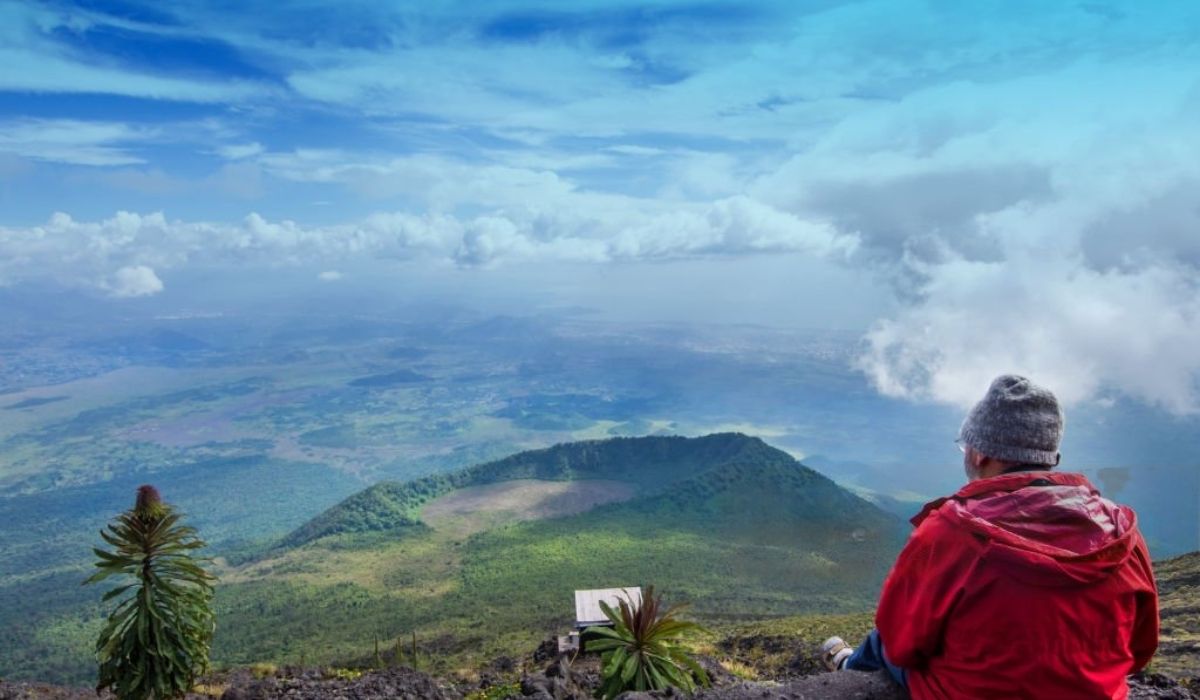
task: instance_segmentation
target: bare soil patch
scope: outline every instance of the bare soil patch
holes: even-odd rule
[[[527,479],[509,481],[460,489],[436,499],[424,506],[421,515],[423,521],[436,530],[461,536],[483,531],[504,523],[552,518],[584,512],[603,504],[631,499],[635,495],[635,486],[625,482],[605,480],[553,481]]]

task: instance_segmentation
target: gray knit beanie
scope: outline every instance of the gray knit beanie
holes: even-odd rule
[[[992,382],[984,398],[973,407],[962,424],[959,439],[982,454],[996,459],[1030,464],[1057,465],[1059,458],[1059,448],[1064,426],[1064,417],[1055,395],[1047,389],[1036,385],[1026,378],[1015,375],[1001,375]]]

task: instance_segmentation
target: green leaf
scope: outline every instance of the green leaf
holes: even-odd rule
[[[125,596],[110,613],[96,641],[95,649],[99,667],[98,689],[109,688],[125,700],[159,700],[182,697],[198,673],[205,671],[215,624],[212,608],[214,577],[202,566],[212,560],[192,557],[192,553],[205,545],[190,527],[178,524],[181,517],[164,504],[165,512],[161,517],[145,517],[130,510],[117,516],[100,535],[114,550],[94,549],[96,570],[84,583],[96,583],[114,576],[128,577],[124,583],[103,594],[102,604]]]
[[[622,640],[616,639],[601,639],[588,641],[585,648],[589,652],[603,652],[615,649],[623,649],[627,643]]]
[[[667,680],[659,670],[656,664],[652,663],[647,663],[645,667],[650,679],[649,685],[654,689],[663,689],[672,685],[681,685],[677,683],[673,684]]]
[[[703,668],[696,660],[685,654],[677,652],[671,656],[675,661],[684,665],[699,680],[700,684],[706,687],[710,685],[710,681],[706,671]]]
[[[622,682],[627,684],[634,676],[638,671],[642,664],[641,659],[639,654],[633,653],[626,657],[620,667],[619,675]]]
[[[660,597],[650,585],[646,590],[640,603],[634,604],[627,594],[625,600],[619,600],[616,608],[602,602],[601,609],[613,624],[612,628],[591,627],[585,632],[597,638],[587,645],[589,650],[603,652],[602,681],[599,696],[611,699],[625,690],[661,689],[672,686],[690,691],[696,687],[696,679],[707,685],[708,679],[702,668],[678,644],[704,629],[695,623],[674,617],[685,605],[663,608]]]
[[[124,593],[138,584],[129,584],[114,589],[106,593],[102,598],[102,602],[106,602]]]

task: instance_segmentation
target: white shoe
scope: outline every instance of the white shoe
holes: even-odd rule
[[[826,640],[821,646],[820,650],[822,663],[831,671],[836,671],[841,670],[844,663],[854,652],[853,648],[849,647],[841,637],[833,636]]]

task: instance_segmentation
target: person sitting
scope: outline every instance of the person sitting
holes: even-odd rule
[[[856,650],[834,636],[821,649],[826,666],[834,670],[886,671],[917,700],[971,698],[1126,698],[1128,691],[1126,676],[1145,667],[1157,648],[1159,628],[1158,599],[1150,558],[1133,510],[1104,498],[1083,475],[1056,470],[1064,420],[1055,394],[1018,375],[998,376],[963,422],[958,439],[968,483],[953,495],[927,504],[913,520],[914,530],[885,581],[875,617],[876,627]]]

